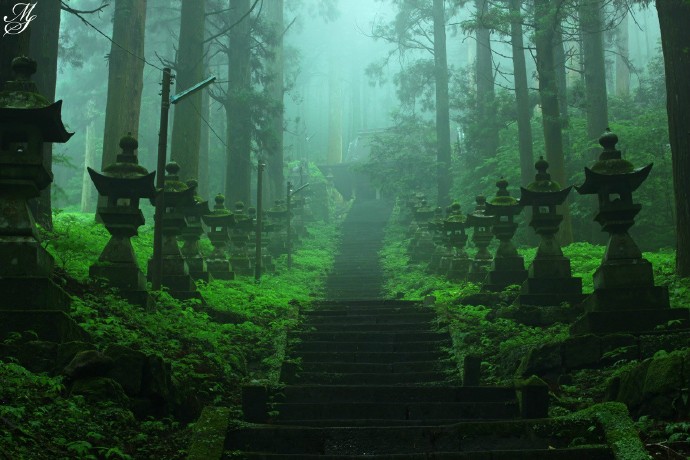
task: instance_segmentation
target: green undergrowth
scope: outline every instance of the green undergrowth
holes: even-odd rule
[[[309,228],[310,235],[294,253],[292,270],[287,271],[285,255],[276,260],[276,274],[264,274],[259,284],[251,277],[238,276],[235,280],[199,283],[199,290],[209,305],[203,308],[197,301],[180,302],[164,292],[157,295],[156,308],[150,311],[129,304],[116,295],[116,291],[88,279],[88,267],[95,262],[108,239],[108,232],[99,224],[94,223],[93,214],[60,213],[54,217],[54,232],[43,232],[44,244],[56,259],[58,280],[72,296],[71,316],[90,334],[96,347],[102,350],[109,344],[115,343],[160,356],[170,363],[173,382],[178,392],[177,400],[195,399],[198,405],[219,405],[228,407],[239,416],[241,384],[249,382],[277,383],[288,330],[296,325],[299,308],[323,296],[325,275],[331,267],[338,239],[337,222],[311,224]],[[103,403],[95,405],[77,397],[68,397],[61,378],[32,373],[10,360],[0,363],[0,417],[0,457],[15,458],[183,458],[187,443],[184,439],[188,432],[171,419],[161,420],[135,421],[128,410]],[[145,226],[133,243],[141,267],[151,254],[152,230]],[[54,449],[45,454],[30,446],[40,446],[53,445]],[[175,441],[165,440],[166,436],[175,436]],[[210,245],[202,244],[202,249],[209,249]],[[10,382],[10,392],[4,382]]]

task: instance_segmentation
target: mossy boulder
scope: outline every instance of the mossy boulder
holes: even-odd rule
[[[110,401],[115,403],[121,407],[129,407],[129,400],[125,394],[121,385],[112,379],[105,377],[92,377],[76,380],[71,388],[70,393],[72,396],[79,395],[84,396],[88,401],[97,402]]]
[[[139,394],[141,390],[144,368],[147,362],[147,357],[145,353],[130,348],[119,344],[110,344],[103,353],[113,359],[113,366],[108,373],[108,376],[116,381],[121,385],[128,396],[134,396]]]
[[[63,374],[73,379],[78,379],[92,377],[104,376],[113,367],[114,363],[112,358],[96,350],[86,350],[77,353],[66,367],[62,371]]]
[[[534,375],[545,378],[554,378],[561,374],[563,365],[562,354],[562,343],[548,343],[531,349],[523,359],[516,372],[516,377],[525,377]]]

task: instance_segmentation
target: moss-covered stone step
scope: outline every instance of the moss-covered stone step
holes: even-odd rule
[[[307,322],[302,325],[302,330],[297,332],[307,331],[319,332],[356,331],[367,332],[371,331],[376,332],[396,332],[419,331],[426,331],[433,330],[434,326],[433,323],[426,322],[418,323],[398,323],[394,322],[390,323],[370,323],[366,324],[362,323],[336,320],[330,320],[330,322],[318,323]]]
[[[408,361],[388,363],[360,363],[338,362],[323,362],[301,363],[301,372],[317,372],[350,373],[400,373],[413,372],[436,371],[442,371],[450,368],[450,361]]]
[[[349,342],[323,341],[304,341],[295,345],[292,349],[295,355],[299,357],[302,353],[311,352],[330,352],[334,353],[351,352],[376,352],[399,353],[432,352],[440,351],[442,347],[451,347],[451,342],[449,338],[440,340],[424,341],[394,342],[387,341],[383,342],[376,341],[360,342],[355,341]],[[393,355],[390,362],[409,360],[406,356],[396,360]],[[337,359],[323,359],[320,361],[339,361],[338,357],[333,357]]]
[[[326,460],[611,460],[615,459],[610,449],[604,446],[596,446],[568,449],[537,449],[516,451],[514,450],[482,452],[439,452],[431,454],[419,454],[371,455],[324,455],[282,454],[248,453],[224,456],[223,460],[227,459],[238,460],[242,459],[251,460],[309,460],[313,459]]]
[[[384,313],[360,314],[328,315],[311,315],[307,316],[305,324],[307,324],[315,327],[321,324],[333,324],[337,323],[342,324],[416,324],[422,326],[426,326],[427,330],[432,325],[429,323],[437,317],[432,313],[400,312],[386,312]]]
[[[426,361],[443,359],[447,359],[448,354],[437,349],[426,351],[407,351],[403,354],[393,351],[395,346],[403,346],[400,344],[387,344],[393,349],[390,351],[378,351],[374,352],[364,351],[337,351],[301,352],[298,356],[302,362],[354,362],[377,363],[387,363],[409,361]]]
[[[445,382],[450,381],[450,378],[443,373],[438,371],[427,371],[425,372],[380,373],[342,373],[320,372],[298,372],[297,377],[294,383],[309,384],[321,384],[325,385],[332,384],[373,385],[384,385],[407,384],[417,383],[422,384]]]
[[[312,341],[355,342],[355,341],[364,342],[394,343],[411,342],[438,341],[448,340],[448,333],[435,332],[431,331],[417,332],[363,332],[358,331],[354,332],[302,332],[298,334],[292,334],[292,337],[299,337],[303,342]]]

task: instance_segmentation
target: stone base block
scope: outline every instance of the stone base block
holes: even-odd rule
[[[669,301],[668,288],[665,286],[654,286],[637,288],[633,287],[613,289],[595,289],[594,293],[587,297],[583,303],[585,311],[608,311],[625,312],[629,310],[650,309],[669,309]]]
[[[225,280],[235,280],[235,275],[231,268],[229,261],[225,260],[208,260],[207,263],[208,271],[214,279]]]
[[[89,267],[89,276],[92,278],[102,278],[107,280],[108,284],[119,289],[124,290],[137,291],[146,289],[146,279],[144,275],[136,264],[126,264],[104,263],[99,262]]]
[[[5,310],[25,309],[30,310],[52,310],[69,311],[70,297],[65,291],[48,278],[42,277],[5,277],[0,279],[0,311]]]
[[[520,305],[543,306],[558,306],[565,302],[571,305],[578,305],[587,297],[583,294],[561,294],[553,293],[551,294],[520,294],[517,299],[517,303]]]
[[[582,279],[570,277],[564,278],[536,278],[530,277],[522,284],[521,291],[522,294],[553,294],[580,295],[582,292]]]
[[[653,287],[654,283],[653,274],[653,269],[651,263],[644,259],[632,259],[630,263],[606,263],[599,266],[596,270],[593,276],[593,281],[594,289],[626,289],[630,287]]]
[[[206,305],[206,302],[200,292],[196,291],[187,291],[175,290],[171,289],[167,292],[174,298],[183,301],[195,299],[200,301],[201,305]]]
[[[668,326],[671,321],[679,321],[681,323],[670,327],[685,328],[690,328],[690,311],[684,308],[676,309],[646,309],[619,311],[590,311],[571,325],[570,330],[571,335],[591,334],[606,334],[619,332],[630,333],[642,332],[655,330],[657,326]]]
[[[53,310],[0,310],[0,340],[5,339],[10,332],[22,332],[28,330],[34,331],[41,340],[61,343],[75,341],[90,342],[90,336],[72,319],[64,312]]]
[[[164,273],[161,281],[163,286],[167,287],[172,294],[173,291],[180,292],[192,292],[196,291],[196,286],[194,281],[189,274],[183,275],[170,275]]]
[[[528,270],[529,276],[531,278],[571,278],[571,267],[569,259],[562,257],[557,258],[552,258],[534,259]]]
[[[148,292],[144,290],[120,290],[119,295],[123,298],[127,300],[130,304],[139,306],[147,310],[151,310],[155,309],[155,303],[154,299],[150,296]]]
[[[0,277],[10,277],[35,276],[50,277],[54,263],[53,257],[43,248],[37,240],[32,237],[8,236],[0,236],[0,273]]]
[[[471,260],[467,258],[453,258],[451,261],[450,266],[446,275],[447,278],[452,281],[458,281],[466,279],[471,264]]]
[[[230,262],[236,274],[245,275],[252,275],[254,272],[253,264],[254,265],[250,259],[246,257],[231,257]]]
[[[190,276],[196,281],[202,281],[206,283],[208,283],[213,280],[213,276],[207,271],[199,271],[201,272],[194,271],[190,269]]]
[[[508,257],[504,258],[495,258],[492,264],[491,269],[488,273],[483,289],[489,291],[501,291],[506,287],[514,284],[521,285],[527,278],[528,274],[524,267],[524,262],[522,257]]]

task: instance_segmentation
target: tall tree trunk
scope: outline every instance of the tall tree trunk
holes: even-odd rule
[[[143,84],[144,52],[144,37],[146,14],[146,0],[115,0],[112,40],[114,42],[111,46],[108,62],[109,67],[107,100],[105,114],[105,127],[103,139],[103,154],[101,162],[101,169],[115,162],[120,150],[119,143],[121,138],[129,133],[138,139],[139,122]],[[106,198],[101,196],[98,200],[99,207],[106,204]]]
[[[499,131],[495,123],[496,115],[493,59],[490,38],[491,30],[483,24],[485,17],[489,12],[489,0],[475,0],[478,22],[479,22],[476,33],[477,50],[476,63],[477,107],[478,120],[480,127],[479,131],[481,139],[479,143],[479,155],[482,160],[495,157],[499,144]]]
[[[284,21],[284,0],[273,0],[266,4],[266,19],[278,38],[272,49],[273,57],[269,62],[269,73],[272,79],[268,86],[268,92],[275,106],[275,110],[271,120],[271,134],[268,145],[267,171],[268,177],[267,184],[271,193],[267,196],[269,204],[283,195],[284,187],[283,167],[284,125],[284,111],[283,98],[284,94],[283,45]]]
[[[616,30],[616,46],[617,50],[616,63],[616,93],[618,97],[628,96],[630,91],[629,47],[629,30],[628,32],[629,22],[628,13],[624,12],[622,19]]]
[[[226,176],[226,202],[231,205],[235,201],[239,200],[250,204],[251,161],[251,138],[252,128],[250,107],[249,103],[251,92],[250,65],[250,17],[243,17],[250,10],[250,0],[231,0],[228,20],[228,24],[236,24],[229,30],[228,57],[228,99],[225,106],[227,121],[227,148],[228,158]]]
[[[89,101],[86,108],[87,112],[88,121],[85,132],[85,145],[84,164],[82,182],[82,191],[80,208],[81,212],[85,212],[92,213],[96,211],[97,193],[94,185],[87,171],[87,167],[94,169],[98,169],[97,162],[95,127],[95,105],[94,101]]]
[[[565,181],[564,159],[558,91],[553,51],[556,25],[560,22],[557,13],[560,5],[548,0],[534,0],[535,16],[535,44],[537,55],[537,66],[539,82],[539,91],[542,110],[542,119],[544,134],[546,158],[550,165],[549,171],[554,180],[563,185]],[[568,205],[563,205],[560,210],[565,217],[559,232],[559,240],[561,244],[568,244],[573,241],[572,227],[570,223]]]
[[[524,48],[521,7],[523,0],[510,0],[512,58],[514,70],[514,78],[516,102],[520,159],[521,181],[522,185],[530,184],[534,173],[533,142],[531,126],[531,114]]]
[[[198,177],[199,185],[198,190],[200,196],[210,200],[209,167],[210,139],[210,127],[205,123],[201,125],[199,155],[199,168]],[[210,126],[211,122],[210,97],[208,90],[203,90],[201,93],[202,104],[201,102],[201,113]],[[204,69],[209,69],[205,64]],[[206,75],[210,72],[204,71]]]
[[[204,61],[204,49],[205,1],[193,0],[182,0],[181,19],[176,67],[176,84],[177,92],[185,90],[198,83],[203,79]],[[180,176],[182,180],[193,179],[199,179],[199,156],[201,129],[201,120],[202,90],[187,96],[174,106],[174,116],[171,143],[171,158],[180,165]]]
[[[569,122],[567,86],[566,61],[565,44],[563,38],[562,28],[559,26],[554,35],[555,44],[554,49],[554,55],[557,86],[558,86],[558,96],[562,130],[563,144],[564,152],[570,150],[570,141],[568,132]]]
[[[584,66],[587,125],[587,134],[595,152],[599,150],[594,144],[608,126],[608,113],[606,79],[604,52],[602,30],[602,17],[603,5],[602,0],[581,0],[579,7],[579,22],[582,35],[582,43]]]
[[[690,132],[688,128],[690,124],[690,87],[687,82],[687,77],[690,73],[690,54],[687,47],[690,42],[690,3],[686,0],[661,0],[656,2],[661,32],[662,46],[664,57],[670,142],[672,154],[673,184],[675,199],[677,244],[676,249],[676,274],[683,277],[690,277]]]
[[[437,171],[438,205],[444,207],[450,204],[451,175],[450,177],[451,159],[450,124],[449,111],[448,78],[444,0],[433,0],[434,55],[436,110]]]
[[[328,131],[328,164],[337,164],[342,162],[342,91],[340,78],[341,74],[337,62],[340,60],[332,54],[329,63],[329,108]]]
[[[29,50],[30,56],[37,61],[38,70],[33,79],[36,83],[40,93],[52,102],[55,98],[56,79],[57,75],[58,45],[60,22],[60,2],[39,2],[34,9],[36,19],[30,23],[31,32]],[[41,195],[30,204],[36,221],[45,228],[52,230],[51,185],[41,191]],[[43,147],[43,158],[44,164],[48,170],[52,172],[52,143],[45,143]],[[0,38],[3,41],[7,36]]]

